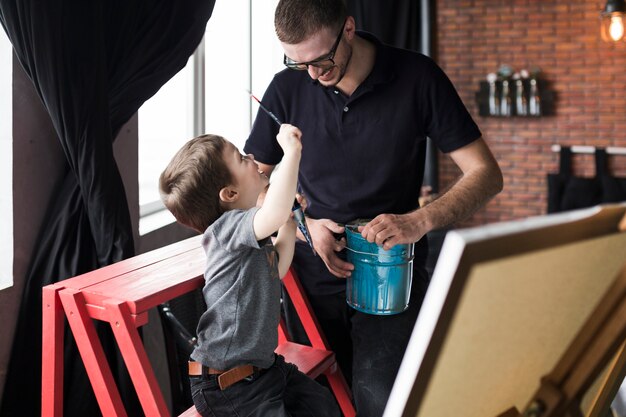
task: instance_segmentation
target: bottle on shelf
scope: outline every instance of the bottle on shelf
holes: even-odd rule
[[[506,117],[511,116],[511,98],[509,86],[509,82],[506,78],[502,82],[502,92],[500,102],[500,115]]]
[[[489,115],[496,116],[500,114],[500,109],[499,98],[497,94],[497,86],[496,88],[497,75],[494,73],[489,73],[487,76],[487,81],[489,85],[489,97],[488,101],[489,105]]]
[[[523,81],[520,73],[516,73],[512,76],[515,82],[515,113],[519,116],[526,116],[528,108],[527,105],[527,99],[525,94]]]
[[[536,78],[530,78],[530,89],[528,103],[528,114],[531,116],[541,116],[541,102],[537,80]]]

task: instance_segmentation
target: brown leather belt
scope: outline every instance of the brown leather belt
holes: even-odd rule
[[[224,371],[211,368],[202,365],[201,363],[193,361],[188,361],[188,372],[190,376],[218,375],[217,379],[220,389],[223,390],[249,376],[262,369],[251,365],[244,365]]]

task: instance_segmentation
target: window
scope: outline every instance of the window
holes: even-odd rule
[[[13,282],[13,203],[12,158],[12,68],[13,61],[12,56],[12,47],[4,31],[0,29],[0,176],[3,182],[5,192],[0,193],[0,254],[0,289],[12,286]]]
[[[260,99],[275,74],[286,68],[283,64],[283,50],[276,36],[274,25],[274,13],[278,0],[270,0],[272,1],[254,2],[252,10],[252,20],[251,25],[254,35],[251,40],[251,46],[252,68],[250,80],[251,80],[251,91]],[[251,123],[256,115],[259,106],[251,101],[249,102],[253,104]]]
[[[139,232],[142,235],[164,225],[175,221],[174,217],[165,209],[160,200],[158,188],[158,179],[160,174],[175,153],[192,134],[192,121],[189,115],[192,107],[191,98],[191,68],[189,64],[177,74],[140,108],[138,120],[138,156],[138,170],[140,217]]]
[[[189,139],[203,133],[213,133],[226,137],[242,150],[258,107],[249,97],[247,90],[251,91],[258,97],[262,96],[273,75],[282,69],[282,50],[274,32],[273,17],[277,1],[232,0],[227,2],[216,2],[212,15],[207,24],[205,38],[185,68],[171,80],[152,98],[143,105],[139,112],[139,179],[140,235],[175,221],[159,201],[158,186],[158,177],[176,151]]]
[[[232,142],[241,149],[249,131],[250,123],[250,106],[247,91],[250,87],[249,75],[251,71],[250,54],[250,24],[240,24],[242,19],[250,16],[250,6],[248,1],[233,1],[221,2],[217,1],[212,16],[207,25],[205,39],[205,109],[206,132],[221,135]]]

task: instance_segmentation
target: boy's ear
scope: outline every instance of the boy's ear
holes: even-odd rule
[[[227,187],[222,188],[219,193],[220,200],[226,203],[231,203],[235,202],[239,198],[239,194],[237,190],[234,188],[230,186],[225,186]]]

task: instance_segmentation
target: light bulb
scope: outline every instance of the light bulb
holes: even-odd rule
[[[609,28],[609,32],[610,36],[613,41],[619,41],[623,37],[624,33],[624,26],[623,21],[621,15],[611,16],[611,20]]]
[[[616,42],[626,40],[624,37],[625,31],[624,27],[625,23],[624,21],[626,13],[626,0],[607,0],[604,9],[600,14],[601,20],[601,35],[603,40],[607,42]]]

